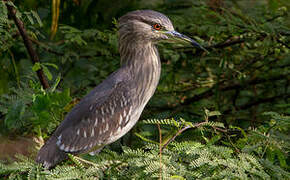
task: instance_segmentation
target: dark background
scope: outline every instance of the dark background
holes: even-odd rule
[[[197,123],[207,120],[224,123],[224,128],[228,129],[233,126],[240,128],[247,133],[249,129],[262,128],[261,133],[268,132],[273,128],[271,124],[276,123],[276,130],[283,134],[285,145],[275,147],[272,152],[278,149],[283,155],[285,161],[272,160],[283,167],[289,170],[287,165],[289,148],[289,136],[290,92],[289,86],[290,80],[289,72],[290,58],[290,18],[289,14],[290,2],[286,0],[209,0],[204,1],[190,0],[119,0],[115,1],[101,0],[81,0],[65,1],[29,0],[19,1],[12,1],[17,7],[18,17],[22,20],[27,31],[32,40],[33,47],[38,55],[45,75],[52,89],[43,90],[35,71],[39,69],[39,65],[33,65],[21,38],[13,21],[8,17],[6,8],[3,3],[0,7],[0,33],[1,37],[0,46],[0,134],[4,139],[9,138],[40,136],[46,139],[62,120],[65,115],[82,97],[119,67],[119,56],[117,44],[117,21],[119,17],[130,11],[138,9],[152,9],[166,14],[172,21],[177,31],[193,38],[208,49],[210,53],[187,46],[182,45],[162,44],[158,45],[162,63],[162,72],[161,79],[155,94],[143,112],[140,122],[119,144],[140,147],[143,142],[133,134],[136,132],[143,136],[158,141],[158,133],[156,125],[147,125],[142,123],[142,119],[161,119],[174,118],[177,122],[181,118],[188,122]],[[194,131],[185,131],[177,140],[189,140],[193,138],[198,141],[203,141],[199,133]],[[266,116],[264,112],[275,112],[277,116],[287,117],[283,125],[278,126],[279,121],[271,116]],[[221,140],[216,143],[220,145],[227,141],[226,135],[221,135]],[[241,132],[232,132],[235,136],[234,141],[241,137]],[[164,127],[164,134],[172,132],[172,128]],[[209,132],[208,136],[213,137]]]

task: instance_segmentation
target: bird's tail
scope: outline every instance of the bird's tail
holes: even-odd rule
[[[56,143],[57,142],[57,138],[54,136],[52,136],[39,151],[36,158],[36,162],[42,164],[45,168],[49,169],[53,167],[58,163],[68,158],[67,154],[59,149]]]

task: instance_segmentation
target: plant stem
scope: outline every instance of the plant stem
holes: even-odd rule
[[[3,0],[6,5],[8,11],[9,17],[11,17],[16,25],[21,36],[24,42],[24,44],[29,54],[33,64],[38,63],[40,63],[39,57],[38,56],[34,49],[33,50],[32,44],[28,35],[27,34],[26,30],[22,21],[16,17],[16,11],[14,7],[8,4],[10,3],[7,3],[11,1],[7,0]],[[47,80],[43,72],[42,68],[40,68],[40,69],[36,71],[38,77],[40,81],[43,88],[45,89],[49,88],[49,85]]]

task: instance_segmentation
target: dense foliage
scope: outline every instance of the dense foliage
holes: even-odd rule
[[[194,0],[136,1],[122,0],[117,2],[104,0],[68,1],[53,0],[52,2],[35,0],[9,2],[2,0],[0,4],[0,128],[0,138],[14,139],[20,136],[37,138],[36,149],[52,133],[68,111],[89,91],[119,67],[119,60],[117,36],[117,19],[126,12],[137,9],[152,9],[162,12],[170,17],[177,31],[194,38],[208,49],[210,53],[182,45],[162,44],[158,45],[162,63],[162,75],[157,91],[146,107],[138,124],[122,139],[106,148],[98,155],[93,157],[86,155],[79,157],[71,156],[70,160],[48,171],[33,162],[33,156],[28,158],[20,156],[18,160],[10,164],[0,164],[0,177],[11,178],[44,179],[91,179],[97,177],[101,179],[150,179],[154,178],[195,179],[286,179],[290,177],[289,168],[290,86],[290,2],[286,0],[263,0],[249,1],[221,0]],[[16,17],[22,21],[40,61],[36,63],[32,62],[17,27],[8,12],[6,2],[17,9]],[[45,89],[39,80],[37,74],[40,69],[51,86]]]

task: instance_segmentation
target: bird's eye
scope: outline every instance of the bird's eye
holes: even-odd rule
[[[161,30],[162,28],[163,27],[159,24],[157,23],[153,25],[153,28],[156,30]]]

